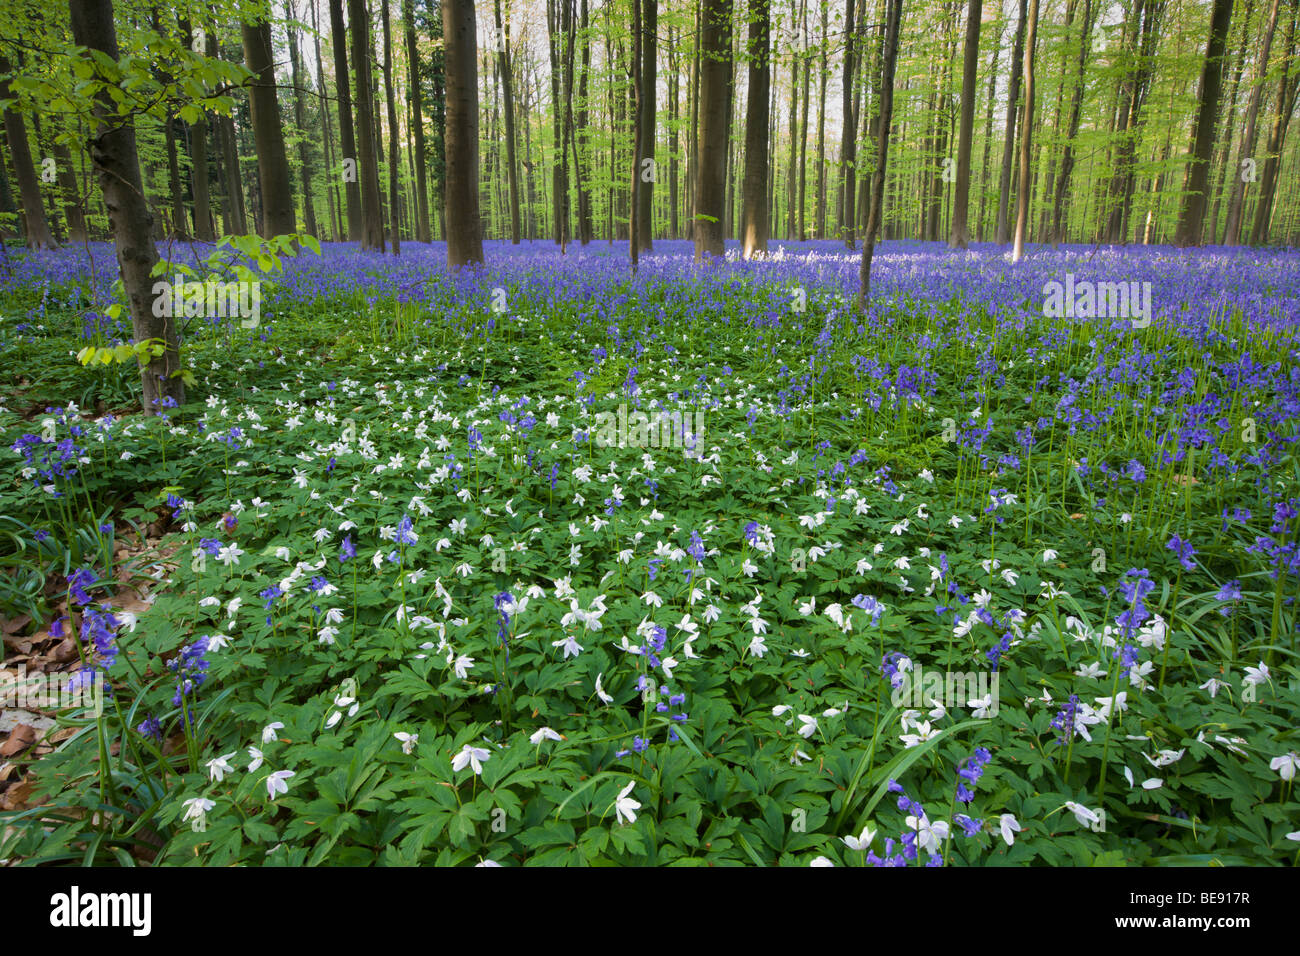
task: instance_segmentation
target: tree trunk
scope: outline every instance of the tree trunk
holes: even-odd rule
[[[508,22],[503,22],[501,0],[494,0],[494,13],[496,33],[496,52],[504,102],[504,113],[506,160],[510,210],[510,236],[512,244],[519,244],[521,240],[521,229],[514,107],[513,98],[513,86],[510,61],[510,38]]]
[[[1074,141],[1078,134],[1085,91],[1085,68],[1091,49],[1092,14],[1093,10],[1092,0],[1083,0],[1084,5],[1081,24],[1080,44],[1076,66],[1075,86],[1072,94],[1066,139],[1055,186],[1055,201],[1053,205],[1051,239],[1054,245],[1058,245],[1066,239],[1064,234],[1066,225],[1065,210],[1068,200],[1068,190],[1075,163]]]
[[[359,180],[361,217],[360,246],[363,251],[384,251],[385,244],[382,221],[382,201],[379,183],[377,133],[371,84],[370,21],[365,0],[348,0],[349,30],[351,41],[351,62],[354,73],[355,95],[356,172]]]
[[[855,174],[856,148],[856,128],[853,98],[853,77],[855,62],[854,0],[846,0],[844,36],[845,40],[843,89],[842,94],[842,120],[840,206],[841,214],[840,222],[841,234],[847,248],[855,249],[855,217],[856,179]]]
[[[699,103],[699,142],[698,179],[695,191],[695,213],[693,230],[696,261],[702,261],[705,256],[721,257],[725,256],[726,175],[730,138],[730,82],[732,66],[732,0],[701,0],[703,7]]]
[[[1260,191],[1251,237],[1251,245],[1263,245],[1267,239],[1277,181],[1277,175],[1290,116],[1294,110],[1300,85],[1300,71],[1292,72],[1288,83],[1289,68],[1281,73],[1276,98],[1277,104],[1267,146]],[[1289,65],[1296,52],[1297,31],[1300,27],[1300,0],[1293,0],[1293,13],[1289,20],[1286,35],[1286,61]]]
[[[316,0],[309,0],[312,17],[313,46],[316,71],[317,97],[325,134],[323,143],[325,163],[325,176],[330,235],[334,240],[341,240],[343,235],[341,212],[342,199],[337,188],[338,176],[335,161],[335,145],[333,127],[328,106],[326,85],[321,54],[320,40],[321,36]]]
[[[816,155],[817,172],[816,191],[815,234],[818,239],[825,238],[827,211],[826,167],[827,163],[825,152],[826,91],[828,76],[828,48],[829,2],[822,2],[821,7],[819,65],[819,94],[818,131]]]
[[[295,122],[298,139],[298,155],[304,202],[305,227],[308,234],[318,238],[321,234],[318,225],[312,193],[312,169],[307,141],[300,53],[296,28],[293,24],[296,18],[293,0],[286,0],[285,9],[287,33],[290,53],[291,77],[294,88],[293,94]]]
[[[767,253],[768,231],[767,189],[768,171],[768,135],[770,83],[770,0],[749,0],[748,53],[749,58],[743,190],[744,222],[742,240],[742,254],[747,259]]]
[[[638,115],[640,152],[635,163],[639,178],[636,199],[639,205],[637,212],[637,243],[641,252],[651,252],[653,247],[653,190],[657,180],[655,159],[656,123],[657,52],[658,0],[640,0],[643,5],[641,20],[642,33],[640,42],[641,54],[639,107]]]
[[[400,152],[392,64],[393,50],[388,0],[381,0],[381,17],[384,55],[383,74],[386,91],[386,107],[388,130],[389,156],[389,197],[392,252],[394,256],[400,255],[400,232],[401,218],[399,204],[399,168]]]
[[[1010,238],[1009,208],[1010,200],[1010,189],[1020,88],[1022,79],[1022,69],[1027,20],[1028,0],[1020,0],[1019,12],[1011,62],[1009,66],[1011,72],[1007,103],[1007,113],[999,190],[999,202],[995,238],[997,244],[1006,244]]]
[[[953,218],[949,242],[951,248],[966,249],[970,238],[968,224],[969,191],[971,174],[970,157],[976,95],[976,79],[981,19],[981,0],[968,0],[967,25],[963,57],[963,80]]]
[[[192,182],[194,201],[194,215],[195,235],[199,240],[212,242],[216,239],[214,222],[212,218],[207,147],[207,120],[205,115],[191,126],[190,144],[191,148]]]
[[[232,118],[226,115],[217,119],[217,128],[222,144],[226,181],[226,192],[229,199],[232,230],[239,235],[248,235],[251,231],[248,222],[248,213],[243,192],[243,182],[239,160],[237,139]]]
[[[1280,7],[1280,0],[1273,0],[1260,54],[1257,80],[1251,95],[1241,149],[1241,157],[1252,157],[1255,151],[1257,118],[1268,71],[1270,51]],[[1247,179],[1239,165],[1232,172],[1232,189],[1224,235],[1224,245],[1235,246],[1239,243]]]
[[[859,273],[860,286],[856,303],[859,311],[864,310],[870,294],[870,274],[877,233],[880,227],[889,148],[893,119],[894,82],[902,6],[902,0],[886,0],[886,24],[881,75],[880,102],[877,125],[877,154],[872,176],[871,198],[865,231]]]
[[[1190,170],[1182,215],[1175,237],[1175,244],[1182,247],[1201,245],[1210,157],[1213,149],[1218,102],[1222,85],[1222,61],[1226,45],[1232,9],[1232,0],[1214,0],[1211,19],[1211,30],[1201,77],[1199,100],[1200,108],[1196,120]]]
[[[1039,6],[1039,0],[1031,0],[1024,50],[1024,107],[1021,134],[1017,210],[1012,263],[1018,262],[1023,258],[1029,212],[1029,205],[1031,193],[1032,136],[1034,113],[1034,57]]]
[[[79,193],[77,178],[70,151],[67,146],[56,139],[50,148],[56,161],[59,186],[62,195],[64,215],[67,225],[69,242],[84,243],[87,238],[84,205]]]
[[[171,201],[171,225],[170,236],[174,238],[188,239],[191,233],[186,227],[186,216],[180,178],[178,155],[175,141],[177,120],[174,114],[168,113],[164,127],[164,135],[167,159],[169,192]]]
[[[256,146],[263,215],[263,236],[267,238],[297,232],[293,196],[284,143],[282,121],[279,114],[269,20],[254,24],[241,24],[247,68],[254,74],[249,93],[251,120]]]
[[[343,175],[349,241],[361,241],[363,233],[363,220],[360,175],[360,163],[355,141],[352,100],[348,68],[347,35],[344,24],[343,0],[329,0],[332,41],[335,63],[335,75],[340,141],[344,169],[331,171],[331,175]]]
[[[141,370],[144,410],[157,415],[173,403],[183,405],[185,396],[174,316],[155,316],[152,268],[159,259],[152,235],[152,219],[143,191],[134,128],[129,118],[119,117],[114,100],[104,91],[97,95],[89,150],[100,184],[112,231],[122,282],[128,300],[134,340],[162,339],[165,347],[162,355],[152,359]],[[74,43],[102,53],[114,64],[119,58],[111,0],[69,0]]]
[[[448,264],[453,269],[468,263],[483,263],[482,231],[479,206],[478,161],[478,108],[476,22],[474,0],[441,0],[443,22],[446,78],[446,128],[444,137],[446,154],[446,216]]]
[[[675,239],[679,238],[679,164],[678,157],[679,143],[680,109],[677,39],[670,24],[668,32],[669,108],[669,238]]]
[[[978,241],[983,242],[986,235],[986,215],[991,148],[993,141],[993,118],[996,95],[997,65],[999,58],[1003,27],[1002,18],[998,18],[994,46],[991,54],[989,68],[989,80],[986,104],[986,112],[981,165],[980,188],[980,200],[977,216],[977,233]]]
[[[1126,243],[1135,182],[1135,157],[1142,120],[1142,113],[1154,71],[1159,32],[1160,18],[1166,6],[1165,0],[1139,0],[1130,45],[1136,61],[1127,71],[1121,86],[1120,140],[1117,148],[1109,190],[1111,204],[1106,234],[1107,240],[1114,243]]]
[[[591,42],[589,32],[589,13],[587,0],[581,0],[580,9],[579,34],[581,38],[581,61],[578,84],[578,111],[576,117],[574,149],[575,174],[578,194],[578,235],[580,243],[585,246],[591,242],[594,236],[590,182],[589,178],[590,164],[589,102],[588,97],[591,68]]]

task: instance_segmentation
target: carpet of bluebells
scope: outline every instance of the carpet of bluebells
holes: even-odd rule
[[[184,320],[183,360],[194,376],[185,405],[142,416],[135,363],[81,367],[75,353],[129,336],[107,310],[117,272],[109,246],[3,255],[0,280],[0,613],[37,649],[74,638],[77,659],[52,667],[74,684],[105,680],[103,714],[62,710],[53,748],[11,757],[32,790],[0,819],[0,860],[120,864],[1130,865],[1293,864],[1300,849],[1297,632],[1300,255],[1281,251],[1042,247],[1014,267],[999,248],[886,243],[877,249],[869,310],[852,310],[858,258],[835,243],[784,244],[767,261],[694,267],[687,243],[660,242],[632,275],[622,246],[487,245],[488,266],[448,276],[443,247],[404,244],[400,260],[330,245],[266,278],[259,326],[195,316]],[[1151,282],[1154,319],[1144,329],[1123,318],[1044,318],[1044,285],[1069,273],[1077,280]],[[622,415],[682,413],[684,443],[600,442],[599,424]],[[191,264],[201,252],[179,244],[161,254]]]

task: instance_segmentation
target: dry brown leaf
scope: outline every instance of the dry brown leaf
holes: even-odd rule
[[[0,809],[8,811],[16,811],[28,808],[26,802],[31,795],[34,788],[34,784],[29,776],[17,782],[0,794]]]
[[[0,757],[13,757],[35,744],[38,738],[38,731],[32,726],[25,724],[18,724],[14,728],[5,742],[0,745]]]
[[[66,638],[50,652],[48,656],[49,660],[56,663],[66,663],[78,659],[78,652],[76,642],[71,638]]]

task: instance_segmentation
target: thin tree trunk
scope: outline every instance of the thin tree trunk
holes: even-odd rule
[[[1273,0],[1260,54],[1257,82],[1254,87],[1247,112],[1246,125],[1241,148],[1241,157],[1252,157],[1255,151],[1257,118],[1268,71],[1268,63],[1281,0]],[[1233,170],[1233,183],[1224,236],[1224,245],[1233,246],[1239,243],[1247,180],[1243,174],[1239,164],[1238,168]]]
[[[193,199],[193,211],[194,233],[197,239],[208,242],[215,242],[216,236],[211,207],[207,144],[207,116],[201,111],[198,118],[190,127],[191,188]],[[190,22],[182,17],[180,21],[180,29],[187,49],[193,50],[194,31]],[[208,54],[205,43],[203,53]]]
[[[828,74],[828,46],[829,0],[822,0],[821,5],[820,38],[818,131],[816,157],[817,170],[815,227],[817,239],[825,239],[827,212],[827,192],[826,173],[827,163],[825,151],[826,93]]]
[[[1027,20],[1028,0],[1020,0],[1018,18],[1011,62],[1009,66],[1010,72],[1007,112],[999,190],[999,202],[995,238],[997,244],[1006,244],[1010,238],[1009,206],[1010,202],[1010,189],[1017,119],[1021,82]]]
[[[304,215],[307,234],[320,237],[312,192],[312,166],[307,143],[302,76],[297,30],[293,25],[296,17],[293,0],[286,0],[285,8],[286,26],[289,46],[294,105],[295,123],[298,141],[299,168],[304,198]]]
[[[968,214],[971,167],[970,159],[975,103],[977,92],[976,79],[981,20],[981,0],[968,0],[967,25],[963,55],[963,80],[953,218],[949,242],[952,248],[965,249],[969,243]]]
[[[504,114],[507,176],[510,208],[510,236],[512,244],[519,244],[521,240],[521,221],[520,217],[518,176],[516,156],[516,140],[512,77],[511,75],[509,22],[503,21],[501,0],[494,0],[494,14],[497,37],[496,53],[501,80],[504,103]]]
[[[1199,98],[1200,107],[1196,121],[1192,152],[1189,158],[1191,165],[1181,220],[1175,235],[1175,244],[1182,247],[1201,245],[1209,166],[1214,143],[1215,129],[1214,125],[1222,84],[1222,61],[1226,45],[1232,9],[1232,0],[1214,0],[1211,19],[1211,29],[1201,78]]]
[[[363,220],[360,175],[360,162],[355,141],[352,100],[348,67],[347,38],[343,14],[343,0],[329,0],[332,40],[335,63],[335,74],[341,149],[344,167],[344,188],[348,225],[347,233],[349,241],[361,241],[363,234]],[[332,175],[339,175],[341,171],[332,171]]]
[[[978,241],[983,242],[986,235],[986,215],[991,148],[993,141],[993,118],[996,95],[997,66],[1000,53],[1003,27],[1003,20],[999,17],[993,50],[990,59],[985,121],[980,180],[980,201],[977,216],[977,233]]]
[[[845,0],[845,19],[844,34],[845,40],[843,88],[842,95],[842,123],[840,205],[841,214],[840,223],[841,234],[847,248],[855,249],[854,216],[856,185],[855,167],[856,153],[856,130],[853,97],[853,77],[855,62],[854,0]]]
[[[1034,113],[1034,57],[1039,6],[1039,0],[1031,0],[1024,52],[1024,109],[1021,133],[1019,178],[1016,223],[1012,262],[1019,262],[1023,257],[1028,222],[1031,191],[1032,136]]]
[[[312,31],[319,109],[325,132],[324,144],[326,193],[331,237],[339,241],[343,235],[340,206],[342,200],[337,187],[337,171],[335,163],[335,147],[333,125],[330,115],[320,44],[320,27],[316,0],[309,0],[312,17]]]
[[[1055,197],[1051,235],[1053,244],[1058,245],[1065,240],[1066,217],[1065,210],[1068,202],[1069,186],[1075,163],[1074,142],[1078,134],[1085,91],[1085,68],[1091,49],[1091,40],[1093,4],[1091,0],[1083,0],[1084,5],[1081,24],[1080,44],[1076,65],[1075,85],[1072,94],[1066,139],[1055,186]]]
[[[398,145],[399,139],[392,64],[393,50],[388,0],[381,0],[381,17],[384,57],[383,70],[388,128],[390,232],[393,256],[400,256],[400,232],[401,218],[399,204],[399,170],[401,151]]]
[[[1286,36],[1286,56],[1287,70],[1282,71],[1276,95],[1276,108],[1267,146],[1260,191],[1251,237],[1251,245],[1263,245],[1267,240],[1282,151],[1290,117],[1295,108],[1297,93],[1300,88],[1300,71],[1292,72],[1291,62],[1296,52],[1297,29],[1300,29],[1300,0],[1293,0],[1293,14],[1288,20]]]
[[[888,152],[893,122],[894,80],[903,0],[886,0],[886,24],[881,76],[880,99],[877,126],[878,131],[876,159],[872,176],[871,202],[864,234],[863,248],[859,271],[859,290],[856,304],[859,311],[864,310],[870,295],[870,275],[877,233],[881,223],[885,179],[887,174]]]

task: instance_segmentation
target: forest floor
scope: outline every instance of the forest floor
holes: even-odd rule
[[[115,266],[108,245],[35,254],[9,249],[0,274],[0,664],[0,859],[15,862],[861,865],[1294,863],[1300,850],[1297,633],[1300,256],[1280,251],[1036,246],[1014,266],[999,247],[886,242],[877,249],[869,310],[853,312],[858,258],[836,243],[776,244],[768,260],[695,268],[686,242],[659,242],[632,276],[623,246],[536,244],[487,243],[487,267],[447,276],[443,246],[404,244],[399,260],[334,244],[291,260],[261,286],[257,322],[192,316],[183,320],[187,402],[143,417],[135,361],[82,366],[77,353],[119,345],[129,333],[109,312]],[[54,689],[103,679],[105,692],[74,707],[16,696],[21,677]],[[162,253],[195,264],[195,252],[176,244]]]

